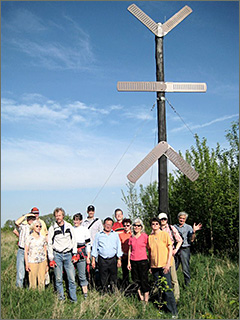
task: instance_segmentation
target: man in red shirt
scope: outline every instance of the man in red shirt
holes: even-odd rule
[[[117,208],[115,211],[115,217],[117,221],[117,222],[114,223],[112,229],[119,234],[123,232],[124,231],[123,222],[122,224],[123,218],[123,211],[121,209]]]
[[[131,231],[131,227],[132,221],[128,218],[124,218],[122,222],[124,230],[122,233],[119,233],[123,255],[122,258],[122,267],[123,277],[122,286],[124,289],[128,287],[129,283],[129,271],[127,267],[128,262],[128,258],[129,244],[128,246],[129,238],[130,238],[132,234]]]

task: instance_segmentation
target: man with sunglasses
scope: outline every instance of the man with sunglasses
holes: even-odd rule
[[[160,227],[162,231],[166,231],[170,236],[170,238],[173,244],[172,256],[174,257],[181,246],[183,241],[177,229],[173,226],[168,224],[168,217],[166,213],[159,213],[158,217],[160,221]],[[176,269],[175,265],[175,261],[173,258],[171,269],[171,281],[173,288],[174,295],[176,302],[179,300],[180,296],[179,284],[178,282]]]

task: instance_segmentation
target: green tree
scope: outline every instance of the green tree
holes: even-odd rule
[[[199,174],[199,178],[194,182],[190,181],[178,171],[176,171],[176,178],[170,175],[169,182],[169,197],[170,211],[175,213],[183,210],[190,213],[188,223],[192,224],[199,221],[203,223],[203,227],[202,231],[198,233],[197,240],[194,246],[197,250],[208,250],[212,252],[224,251],[230,248],[234,254],[238,251],[238,227],[239,223],[238,210],[238,178],[239,174],[238,139],[238,123],[234,123],[226,136],[231,148],[227,150],[221,150],[218,143],[216,149],[209,149],[205,138],[201,140],[196,135],[196,147],[192,147],[190,151],[186,151],[186,159],[195,169]]]
[[[139,202],[139,198],[137,194],[137,191],[134,184],[130,182],[126,184],[127,188],[127,195],[125,194],[123,190],[121,190],[122,194],[122,201],[126,204],[128,212],[128,215],[129,217],[132,221],[138,217],[141,217],[141,203]]]
[[[169,179],[168,183],[169,189],[169,209],[170,223],[177,223],[177,213],[181,211],[185,211],[190,214],[187,222],[192,226],[194,222],[203,224],[202,230],[198,232],[196,240],[194,243],[193,250],[200,251],[219,252],[232,251],[233,255],[238,255],[239,230],[239,142],[238,133],[239,123],[235,121],[227,132],[226,137],[230,148],[221,150],[219,143],[214,150],[208,147],[206,138],[201,139],[195,135],[196,145],[185,152],[185,159],[199,174],[199,178],[194,182],[190,181],[180,170],[175,170],[173,174],[169,174]],[[131,210],[137,206],[140,208],[141,216],[146,226],[148,225],[150,219],[158,214],[158,185],[156,181],[145,187],[140,184],[140,192],[138,197],[136,190],[131,190],[132,196],[125,196],[125,202]]]
[[[15,226],[14,220],[10,220],[10,219],[6,221],[3,228],[1,229],[4,230],[12,230],[16,227]]]
[[[140,187],[140,194],[139,196],[141,200],[142,214],[142,218],[147,232],[149,233],[151,229],[149,223],[151,218],[156,217],[158,214],[158,185],[157,181],[154,181],[154,182],[145,187],[141,184]]]

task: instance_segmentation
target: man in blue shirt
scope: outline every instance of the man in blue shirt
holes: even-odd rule
[[[182,236],[183,240],[182,246],[179,249],[177,253],[174,257],[175,257],[175,262],[176,270],[177,270],[181,262],[184,276],[185,285],[188,286],[190,282],[190,248],[191,244],[195,239],[195,232],[201,229],[202,225],[200,224],[197,225],[194,223],[193,227],[185,223],[189,215],[185,212],[179,212],[178,217],[179,223],[174,225]]]
[[[119,236],[116,232],[112,230],[113,220],[109,217],[104,220],[104,227],[103,231],[98,232],[95,237],[92,249],[92,266],[94,270],[96,263],[95,261],[98,256],[98,261],[100,278],[101,284],[103,291],[107,291],[108,286],[108,282],[110,282],[110,286],[112,291],[113,291],[117,284],[117,268],[121,268],[121,257],[122,255],[121,244]]]

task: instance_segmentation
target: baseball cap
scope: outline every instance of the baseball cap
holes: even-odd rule
[[[31,209],[31,213],[35,214],[39,214],[39,209],[37,207],[34,207]]]
[[[168,220],[167,214],[165,213],[160,213],[158,216],[158,217],[160,220],[164,218],[166,218]]]
[[[89,205],[87,208],[87,212],[91,211],[95,211],[95,207],[93,205]]]

